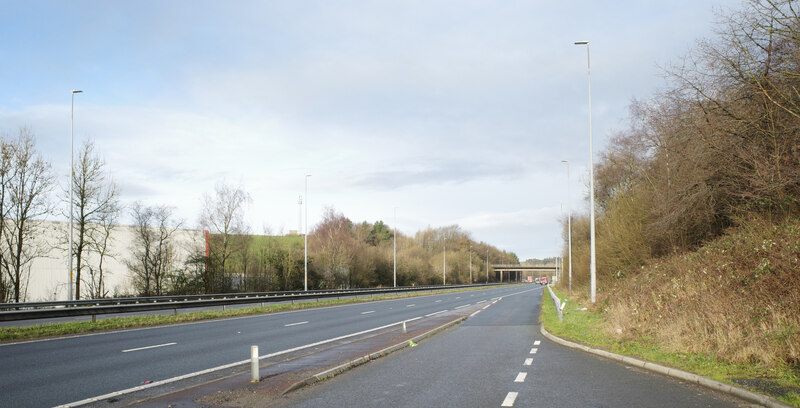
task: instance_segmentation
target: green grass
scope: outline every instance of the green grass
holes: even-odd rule
[[[261,307],[251,307],[234,309],[202,311],[165,315],[148,315],[100,319],[95,322],[87,321],[48,324],[18,327],[0,328],[0,342],[72,335],[96,332],[176,324],[215,319],[246,316],[321,307],[421,296],[477,290],[484,288],[466,288],[464,289],[435,291],[431,292],[415,292],[390,295],[384,295],[343,299],[322,299],[318,301],[297,302],[293,303],[268,305]]]
[[[790,367],[776,368],[768,368],[757,364],[751,365],[735,364],[718,359],[711,355],[665,351],[651,339],[645,338],[620,340],[606,333],[604,329],[605,322],[601,312],[590,308],[584,311],[575,309],[587,306],[577,303],[574,299],[567,297],[567,305],[563,312],[563,322],[559,322],[555,308],[549,294],[545,292],[542,301],[542,312],[540,318],[549,332],[556,336],[597,348],[654,362],[692,372],[722,382],[742,387],[732,379],[745,379],[757,381],[767,381],[777,387],[800,390],[800,375]],[[790,391],[782,395],[776,394],[772,396],[792,405],[800,407],[800,392]],[[560,299],[565,299],[565,294],[557,290],[553,290]],[[744,387],[764,394],[764,390],[750,387]]]

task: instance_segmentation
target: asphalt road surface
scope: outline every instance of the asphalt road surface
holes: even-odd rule
[[[526,286],[510,291],[498,301],[456,327],[409,348],[352,370],[329,380],[288,395],[277,405],[296,407],[593,407],[738,407],[751,405],[714,392],[567,348],[546,340],[538,331],[538,317],[543,291]]]
[[[249,359],[250,345],[258,345],[261,355],[276,353],[413,319],[482,302],[488,304],[493,298],[532,289],[533,285],[525,285],[409,298],[236,318],[167,326],[0,345],[0,407],[41,407],[68,404],[148,384],[172,379]],[[542,291],[537,285],[531,293]]]

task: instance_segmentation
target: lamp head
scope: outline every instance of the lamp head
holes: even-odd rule
[[[577,41],[573,43],[576,45],[587,45],[590,43],[587,41]]]
[[[83,92],[82,90],[72,90],[72,94],[80,93],[84,93]]]

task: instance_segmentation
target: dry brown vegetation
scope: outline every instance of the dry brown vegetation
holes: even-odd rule
[[[648,336],[673,349],[705,352],[730,361],[799,365],[800,268],[797,263],[800,238],[800,18],[795,2],[762,0],[749,2],[742,10],[720,15],[717,38],[702,42],[679,64],[667,69],[673,85],[651,98],[632,102],[629,129],[615,134],[596,168],[598,283],[601,302],[606,308],[611,331],[621,327],[626,336]],[[573,220],[573,288],[588,284],[588,256],[588,219],[580,217]]]
[[[670,351],[683,351],[713,355],[738,363],[760,363],[769,366],[786,363],[793,365],[800,363],[800,238],[800,219],[794,218],[778,224],[765,220],[749,220],[747,226],[722,236],[695,252],[665,257],[644,267],[641,273],[617,281],[603,297],[609,334],[621,328],[623,338],[637,339],[643,337],[653,339]]]

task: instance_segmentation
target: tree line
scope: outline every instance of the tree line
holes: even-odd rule
[[[110,293],[106,286],[109,258],[117,259],[127,267],[132,286],[130,295],[193,294],[246,291],[296,290],[304,287],[305,252],[303,236],[254,235],[245,221],[244,214],[252,199],[242,186],[219,182],[212,193],[203,195],[196,226],[205,234],[189,244],[176,241],[176,233],[187,225],[175,216],[175,208],[163,205],[147,205],[137,201],[126,208],[120,202],[120,190],[91,141],[85,141],[77,152],[71,179],[72,186],[59,188],[50,165],[36,149],[35,138],[30,128],[22,128],[16,136],[0,135],[0,302],[25,302],[33,260],[49,256],[52,250],[70,251],[73,261],[72,289],[75,299],[109,297]],[[517,256],[481,242],[476,242],[457,225],[421,230],[411,237],[398,233],[382,221],[355,223],[333,208],[328,208],[308,236],[308,280],[310,289],[390,286],[394,284],[394,242],[397,237],[397,285],[441,284],[445,267],[447,284],[469,283],[470,250],[474,283],[495,279],[485,272],[487,263],[518,262]],[[120,229],[119,219],[127,213],[132,221],[130,246],[122,251],[113,249],[114,238]],[[73,222],[73,241],[69,249],[69,223],[51,225],[43,222],[49,217],[58,215]],[[58,236],[55,243],[43,237]]]
[[[597,258],[598,277],[612,278],[634,273],[650,259],[693,249],[755,215],[775,221],[800,214],[800,50],[800,21],[795,4],[788,0],[758,0],[749,2],[743,9],[720,15],[716,38],[701,41],[684,59],[665,68],[671,85],[649,98],[631,102],[628,129],[615,133],[596,166]],[[573,268],[588,271],[589,221],[587,215],[578,215],[572,222]],[[577,283],[584,284],[589,280],[587,274],[574,274]],[[569,255],[565,247],[565,264]],[[564,219],[564,239],[567,226]]]
[[[486,263],[497,263],[504,259],[514,263],[519,262],[515,254],[502,251],[483,242],[476,242],[457,225],[435,228],[429,227],[410,236],[399,233],[382,221],[356,223],[333,208],[326,208],[319,223],[308,233],[308,289],[321,289],[392,286],[394,282],[395,237],[396,241],[396,277],[398,286],[442,284],[445,271],[447,284],[470,283],[470,249],[473,282],[487,281]],[[187,292],[206,292],[296,290],[304,287],[305,262],[304,237],[253,235],[244,221],[244,212],[251,199],[241,186],[219,183],[212,194],[204,195],[202,212],[197,224],[209,232],[207,252],[195,251],[197,255],[189,262],[194,265],[192,278],[182,281],[188,286],[172,289]],[[490,274],[488,280],[496,280]]]

